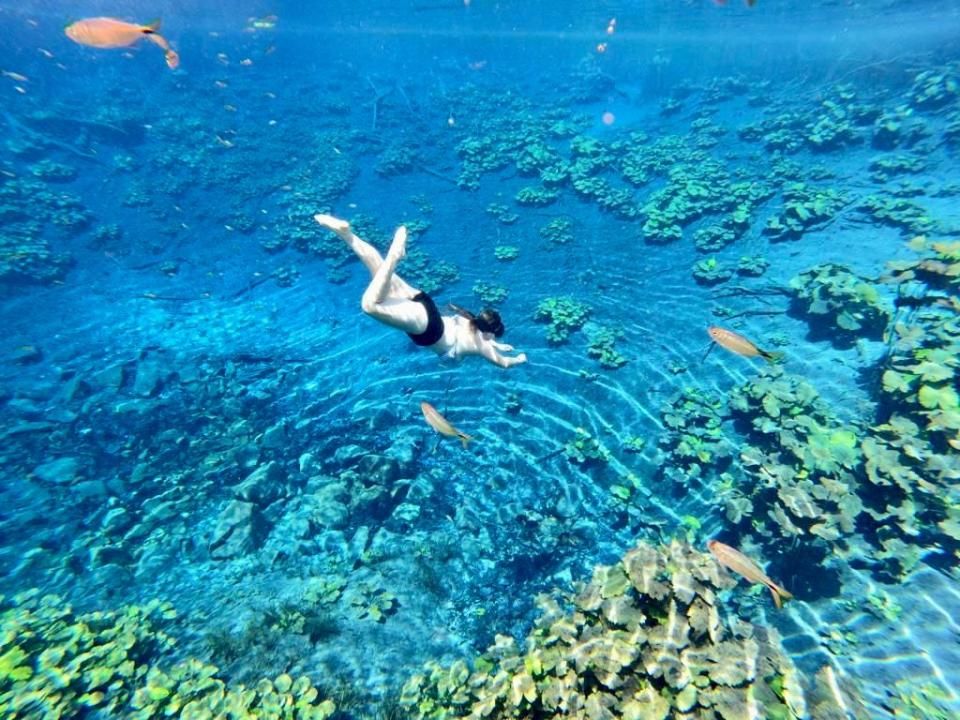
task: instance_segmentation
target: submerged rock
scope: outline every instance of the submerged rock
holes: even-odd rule
[[[73,457],[61,457],[38,466],[33,470],[32,475],[40,481],[54,484],[67,485],[72,484],[76,479],[79,468],[79,461]]]
[[[209,548],[213,559],[228,559],[241,556],[254,551],[261,546],[269,530],[269,523],[254,503],[233,500],[226,505],[219,516]]]
[[[18,346],[12,353],[12,359],[16,364],[23,365],[35,364],[41,362],[43,358],[43,351],[38,347],[31,344]]]
[[[265,507],[285,495],[285,487],[286,475],[278,462],[272,461],[253,471],[234,491],[237,498]]]

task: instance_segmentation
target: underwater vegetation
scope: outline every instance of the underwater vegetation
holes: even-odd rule
[[[416,719],[507,717],[548,718],[574,716],[663,720],[673,717],[734,719],[756,717],[784,719],[806,717],[805,681],[779,648],[775,631],[758,628],[742,620],[725,621],[718,609],[718,595],[735,584],[708,556],[679,541],[659,547],[642,543],[627,552],[617,564],[596,567],[592,578],[572,591],[538,597],[539,613],[522,647],[511,636],[497,635],[494,644],[468,664],[461,660],[448,665],[432,662],[404,685],[400,705]],[[843,712],[836,699],[832,711]],[[825,703],[817,711],[828,711]],[[847,699],[854,708],[859,702]]]
[[[77,614],[59,597],[32,592],[0,599],[0,712],[6,717],[31,718],[70,718],[92,711],[142,719],[174,716],[195,720],[215,718],[272,718],[324,720],[335,712],[334,703],[319,699],[317,690],[305,675],[295,680],[288,675],[259,681],[252,687],[227,685],[219,676],[217,668],[194,659],[173,662],[170,650],[176,641],[162,629],[177,615],[170,605],[159,602],[117,610]]]

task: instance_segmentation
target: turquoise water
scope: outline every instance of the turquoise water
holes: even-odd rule
[[[533,3],[421,0],[386,4],[160,3],[0,5],[0,438],[0,712],[6,717],[230,717],[951,718],[960,715],[960,591],[959,214],[960,14],[951,3],[741,2]],[[504,370],[479,358],[443,359],[360,310],[370,275],[342,240],[313,221],[316,212],[338,216],[384,254],[401,224],[411,236],[397,273],[438,302],[497,309],[524,364]],[[69,41],[63,26],[99,14],[144,23],[157,16],[181,63],[171,70],[154,44],[102,50]],[[720,567],[706,548],[712,538],[740,550],[795,597],[778,611],[768,590]],[[727,328],[782,359],[772,363],[711,344],[708,326]],[[473,440],[467,448],[428,427],[419,405],[427,401]]]

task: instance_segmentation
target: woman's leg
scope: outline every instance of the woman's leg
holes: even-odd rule
[[[320,225],[332,231],[345,241],[369,271],[374,277],[384,261],[376,248],[353,233],[348,222],[329,215],[319,214],[313,217]],[[391,274],[391,293],[404,298],[411,298],[418,292],[412,287],[395,274]]]
[[[394,272],[399,262],[405,255],[407,232],[402,225],[395,233],[391,246],[386,257],[380,265],[363,295],[361,303],[364,312],[380,321],[409,333],[416,334],[424,332],[428,324],[427,309],[420,303],[406,297],[399,296],[393,292],[391,281],[395,279]]]

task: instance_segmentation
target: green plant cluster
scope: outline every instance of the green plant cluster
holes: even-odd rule
[[[491,203],[486,207],[486,212],[494,217],[504,224],[509,225],[516,223],[519,219],[519,215],[508,206],[502,203]]]
[[[710,286],[725,282],[731,279],[734,275],[735,269],[727,265],[720,263],[715,256],[713,256],[697,261],[692,268],[692,275],[697,283],[701,285]]]
[[[557,172],[563,165],[560,154],[543,140],[536,138],[518,150],[514,160],[518,171],[524,176],[550,174]]]
[[[241,685],[231,689],[218,675],[217,668],[194,659],[185,660],[164,671],[156,664],[174,646],[174,640],[161,629],[176,616],[170,605],[156,601],[143,606],[128,606],[118,611],[78,613],[56,596],[30,591],[10,598],[0,597],[0,716],[29,719],[74,718],[93,714],[143,720],[176,716],[185,720],[250,720],[272,718],[279,720],[324,720],[334,712],[333,702],[319,700],[317,691],[306,676],[295,681],[283,674],[274,681],[263,680],[250,689]]]
[[[311,217],[318,212],[333,212],[336,203],[349,189],[361,171],[355,159],[360,156],[358,134],[331,130],[317,134],[312,140],[309,162],[300,163],[290,174],[285,184],[292,188],[281,196],[280,201],[283,210],[281,214],[292,225],[302,225],[314,224]],[[237,174],[249,175],[249,167],[245,164],[237,169]],[[174,157],[173,162],[178,167],[182,161],[180,157]],[[369,237],[358,230],[358,234],[365,238]]]
[[[731,244],[737,239],[737,234],[733,228],[723,224],[710,224],[696,230],[694,234],[694,244],[697,250],[705,253],[718,251]]]
[[[848,195],[834,189],[813,187],[799,182],[786,184],[783,193],[784,205],[778,214],[770,217],[762,233],[769,236],[772,241],[797,240],[807,231],[822,225],[833,219],[838,212],[849,203]]]
[[[497,245],[494,249],[494,258],[502,262],[507,262],[515,260],[519,257],[520,251],[518,246],[510,245]]]
[[[871,177],[875,182],[886,182],[894,176],[902,174],[909,174],[923,172],[925,165],[923,159],[915,155],[898,154],[874,158],[870,163]]]
[[[793,297],[794,307],[812,322],[825,326],[833,336],[847,340],[853,340],[863,337],[880,339],[891,315],[892,308],[881,296],[877,285],[865,278],[854,273],[847,267],[829,263],[814,267],[794,277],[789,284]]]
[[[740,127],[737,135],[742,139],[749,142],[763,142],[765,149],[769,151],[779,151],[783,153],[791,153],[796,152],[804,146],[804,131],[807,124],[805,116],[800,113],[791,111],[779,114],[767,119]]]
[[[350,603],[353,607],[358,619],[369,619],[379,623],[385,622],[387,617],[397,611],[397,597],[386,590],[370,583],[360,585],[350,597]]]
[[[719,144],[720,138],[728,132],[728,129],[714,123],[712,119],[708,117],[701,117],[691,121],[691,132],[693,139],[693,143],[697,148],[708,149]]]
[[[76,176],[76,170],[71,166],[60,163],[48,159],[44,159],[32,165],[29,169],[31,174],[35,177],[47,182],[68,182],[73,180]]]
[[[682,237],[682,228],[700,217],[728,209],[733,201],[729,176],[721,164],[699,153],[692,153],[687,162],[676,165],[668,171],[668,179],[665,187],[653,193],[641,209],[645,220],[642,230],[644,240],[651,244],[666,244]]]
[[[218,668],[193,659],[175,664],[167,673],[153,666],[146,673],[144,686],[138,689],[131,700],[132,711],[125,716],[132,720],[151,720],[175,716],[183,720],[214,720],[220,718],[228,720],[327,720],[337,709],[331,700],[320,700],[318,691],[307,676],[301,676],[295,680],[289,675],[283,673],[273,680],[263,679],[250,688],[242,685],[230,689],[217,675]]]
[[[417,248],[408,250],[403,262],[402,272],[411,284],[429,294],[435,294],[459,280],[459,270],[456,265],[447,261],[434,259],[424,251]]]
[[[954,112],[948,117],[947,122],[943,130],[943,138],[946,144],[955,149],[960,143],[960,112]]]
[[[754,255],[749,256],[740,256],[736,271],[738,275],[750,277],[758,277],[764,274],[771,264],[764,256]]]
[[[609,451],[598,438],[594,437],[590,432],[583,428],[577,427],[573,437],[564,444],[564,455],[570,463],[586,468],[609,463],[612,457]]]
[[[564,245],[570,243],[574,238],[574,234],[573,230],[574,226],[572,219],[565,217],[559,217],[553,219],[539,230],[539,236],[544,240],[556,245]]]
[[[575,192],[585,199],[595,203],[600,209],[611,212],[624,219],[634,219],[641,216],[641,210],[634,200],[632,191],[625,187],[615,187],[609,180],[592,174],[596,169],[593,164],[578,161],[571,170],[572,186]]]
[[[526,186],[520,189],[515,196],[515,200],[519,205],[533,207],[543,207],[551,204],[559,198],[560,194],[559,190],[551,188],[543,187]]]
[[[173,646],[174,641],[160,628],[176,614],[170,606],[157,602],[140,607],[127,607],[120,611],[78,614],[58,597],[31,591],[9,598],[0,597],[0,716],[23,718],[69,718],[93,708],[110,714],[124,710],[144,678],[150,661]]]
[[[472,288],[473,293],[477,296],[483,306],[495,307],[501,305],[505,302],[509,294],[508,289],[502,286],[482,281],[478,281]]]
[[[883,706],[891,715],[899,720],[953,720],[956,714],[949,708],[954,695],[932,681],[924,682],[918,679],[904,679],[894,683],[892,687],[887,688]]]
[[[808,128],[806,140],[813,150],[819,152],[825,152],[839,149],[858,142],[859,138],[857,134],[852,119],[843,104],[826,99],[821,105],[822,109],[817,120]]]
[[[877,486],[898,488],[917,514],[925,516],[927,529],[934,523],[943,537],[939,541],[941,548],[960,559],[960,494],[955,489],[960,476],[960,398],[957,390],[960,379],[960,324],[956,291],[960,276],[960,242],[932,242],[919,238],[910,243],[911,247],[922,254],[919,260],[890,263],[894,282],[901,284],[922,280],[931,302],[906,320],[894,324],[890,331],[890,354],[882,378],[885,413],[873,436],[862,445],[867,458],[866,473],[870,482]]]
[[[591,333],[587,349],[587,355],[592,358],[598,360],[601,366],[607,369],[617,369],[627,364],[628,359],[615,348],[617,340],[622,339],[624,335],[622,331],[611,328],[599,327]]]
[[[641,543],[614,565],[596,567],[591,582],[580,585],[575,593],[556,593],[538,598],[540,613],[522,649],[511,636],[497,635],[494,643],[469,666],[461,660],[448,666],[432,663],[405,684],[399,702],[413,720],[451,720],[455,718],[525,718],[532,720],[571,718],[662,720],[682,717],[691,720],[743,720],[752,716],[775,720],[798,719],[804,700],[799,674],[779,649],[775,630],[758,631],[745,621],[721,619],[718,593],[736,584],[709,556],[675,540],[671,545],[658,547]]]
[[[871,217],[874,222],[898,228],[912,235],[925,234],[934,229],[935,223],[924,208],[915,202],[902,198],[889,197],[880,195],[867,195],[861,202],[858,209]]]
[[[548,323],[547,334],[548,342],[555,345],[563,343],[567,341],[571,333],[581,328],[589,317],[591,310],[590,306],[569,296],[558,296],[544,299],[540,301],[534,315],[536,322]]]
[[[683,110],[683,104],[681,100],[675,97],[670,97],[661,101],[660,106],[660,114],[665,117],[668,117],[677,114]]]
[[[644,145],[640,143],[628,143],[626,151],[620,161],[620,172],[625,179],[635,186],[644,186],[656,177],[665,177],[670,169],[674,166],[679,158],[686,157],[690,152],[682,136],[668,135],[659,139],[651,145]]]
[[[728,519],[736,523],[751,517],[756,528],[762,524],[761,534],[773,538],[815,536],[831,541],[853,536],[864,505],[857,492],[859,485],[857,474],[862,462],[858,430],[837,420],[810,385],[798,377],[786,374],[778,366],[764,369],[759,377],[734,390],[729,401],[731,413],[750,427],[750,445],[741,447],[740,462],[744,475],[742,482],[724,496]]]
[[[916,75],[910,92],[912,104],[919,109],[928,110],[938,110],[955,103],[960,94],[960,63],[953,62],[937,69],[925,70]]]
[[[397,224],[406,228],[408,234],[408,238],[410,242],[417,240],[425,234],[432,226],[432,221],[422,218],[404,218]]]
[[[38,224],[30,221],[5,223],[0,231],[0,280],[11,280],[32,282],[46,284],[62,279],[73,262],[72,258],[64,253],[54,253],[49,243],[43,238]]]
[[[374,169],[376,173],[384,177],[390,177],[411,172],[415,168],[416,157],[414,153],[407,145],[399,143],[393,143],[384,148],[378,155]]]
[[[872,146],[879,149],[891,149],[901,146],[911,146],[930,135],[930,130],[922,119],[916,115],[914,109],[907,105],[901,105],[883,112],[874,120],[873,127]]]
[[[702,476],[707,468],[722,465],[733,453],[734,447],[722,430],[724,403],[720,398],[706,393],[694,387],[685,387],[682,391],[669,400],[661,409],[661,420],[667,431],[660,436],[659,446],[668,458],[661,466],[667,474],[678,479]]]

